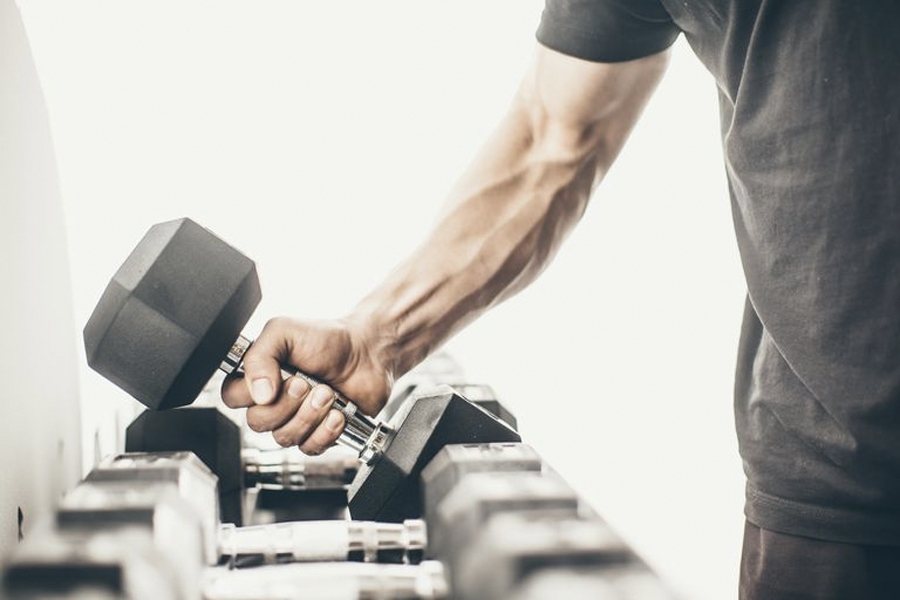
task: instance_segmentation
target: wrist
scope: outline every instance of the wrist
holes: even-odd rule
[[[389,379],[391,384],[405,372],[402,368],[402,362],[397,341],[396,328],[387,320],[380,317],[375,311],[361,305],[352,312],[342,319],[355,343],[365,355],[365,359],[376,369],[384,372]]]

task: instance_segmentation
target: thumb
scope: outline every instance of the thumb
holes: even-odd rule
[[[255,404],[262,405],[270,403],[278,397],[282,383],[280,360],[284,353],[282,349],[285,347],[283,334],[275,328],[267,327],[247,352],[243,359],[244,379],[251,397]]]

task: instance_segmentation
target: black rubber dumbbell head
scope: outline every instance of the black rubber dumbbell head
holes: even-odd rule
[[[444,386],[435,390],[434,395],[414,398],[395,415],[390,424],[394,436],[374,462],[361,467],[349,489],[349,509],[353,518],[362,520],[399,521],[412,518],[421,518],[423,514],[420,473],[447,444],[497,442],[520,442],[521,438],[517,432],[491,414]]]
[[[215,408],[209,407],[190,408],[165,412],[143,411],[126,429],[125,452],[169,452],[186,451],[193,452],[218,478],[219,503],[222,521],[243,525],[242,513],[244,476],[241,458],[242,436],[238,426]]]
[[[261,291],[254,262],[191,219],[183,218],[155,225],[151,228],[112,278],[84,329],[85,348],[89,365],[152,410],[166,409],[191,403],[218,367],[261,299]]]
[[[398,413],[405,403],[412,401],[414,397],[432,395],[436,389],[442,385],[448,385],[468,400],[492,414],[507,424],[513,429],[518,430],[517,420],[513,413],[501,402],[492,388],[485,384],[455,383],[451,380],[446,382],[436,383],[430,381],[420,382],[413,381],[398,391],[394,392],[379,416],[384,420],[392,419],[394,414]]]

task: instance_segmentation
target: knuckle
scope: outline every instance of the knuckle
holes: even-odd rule
[[[318,456],[324,451],[320,444],[307,442],[300,446],[300,450],[304,453],[311,456]]]
[[[295,377],[293,382],[291,392],[297,403],[298,409],[309,395],[311,391],[311,387],[308,381],[299,377]]]
[[[323,446],[326,448],[335,445],[340,437],[343,431],[343,427],[339,431],[335,432],[330,432],[326,440],[324,440]]]
[[[335,392],[329,385],[322,383],[317,383],[312,389],[309,396],[310,400],[310,409],[315,412],[320,413],[327,410],[332,404],[335,398]]]
[[[273,437],[277,443],[283,447],[294,446],[301,442],[308,436],[311,425],[307,420],[295,418],[286,425],[278,429],[273,432]]]
[[[281,316],[276,316],[268,320],[264,326],[260,336],[268,335],[285,328],[289,320],[287,317]]]
[[[267,431],[265,425],[263,422],[258,416],[249,409],[248,409],[246,417],[246,421],[249,428],[255,432],[260,433]]]
[[[300,447],[301,451],[310,455],[320,455],[332,445],[339,436],[339,433],[328,431],[323,427],[319,427]]]
[[[252,347],[243,358],[243,366],[246,374],[248,374],[245,379],[253,379],[249,374],[255,372],[264,368],[269,358],[259,351],[254,352]]]
[[[283,429],[279,429],[272,433],[272,437],[277,444],[282,447],[289,447],[295,445],[295,441],[292,435],[287,431]]]

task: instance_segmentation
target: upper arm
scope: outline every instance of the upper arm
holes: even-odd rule
[[[534,145],[555,156],[558,161],[581,163],[589,157],[596,159],[598,168],[605,170],[616,156],[662,76],[668,62],[668,51],[625,62],[595,62],[572,57],[539,44],[528,72],[521,85],[515,105],[516,112],[527,121]]]

